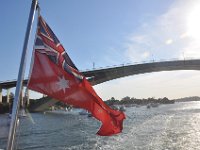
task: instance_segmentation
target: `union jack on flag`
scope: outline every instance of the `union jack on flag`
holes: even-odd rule
[[[72,74],[78,78],[79,79],[83,79],[83,76],[79,73],[77,68],[72,61],[66,52],[64,48],[56,36],[51,29],[46,23],[40,15],[39,19],[37,32],[35,44],[34,49],[39,52],[42,53],[46,54],[52,62],[61,67],[66,71],[71,74]]]

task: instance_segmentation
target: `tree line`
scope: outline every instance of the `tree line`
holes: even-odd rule
[[[166,97],[162,98],[159,98],[157,99],[153,97],[145,99],[143,98],[144,99],[133,98],[135,97],[131,98],[128,96],[125,97],[120,100],[118,100],[113,97],[112,96],[109,100],[105,101],[105,103],[111,106],[114,105],[130,105],[134,104],[139,105],[145,105],[154,103],[161,104],[172,104],[176,101],[172,100],[170,100]]]

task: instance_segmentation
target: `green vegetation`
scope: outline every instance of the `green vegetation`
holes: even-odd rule
[[[191,96],[193,97],[187,97],[176,99],[174,100],[177,102],[182,102],[195,101],[200,101],[200,97],[196,96]]]
[[[127,96],[121,99],[122,100],[117,100],[113,97],[110,99],[104,102],[107,104],[111,106],[114,105],[128,105],[126,106],[131,105],[145,105],[154,103],[155,104],[172,104],[176,101],[172,100],[167,99],[169,98],[163,97],[165,98],[160,98],[156,99],[152,97],[153,98],[141,99],[131,98]]]
[[[155,107],[161,104],[172,104],[176,102],[180,102],[195,101],[200,101],[200,97],[188,97],[174,100],[170,100],[166,97],[157,99],[153,97],[151,98],[144,99],[130,98],[128,95],[120,100],[114,99],[116,98],[112,97],[108,100],[104,102],[111,107],[117,105],[123,105],[127,107],[136,106],[140,106],[145,105]],[[9,103],[7,103],[7,96],[3,96],[2,103],[0,103],[0,114],[4,113],[8,113],[11,112],[12,104],[12,102],[14,98],[14,94],[12,92],[9,97]],[[51,98],[47,97],[42,97],[44,98],[36,99],[30,99],[30,105],[26,107],[29,111],[33,110],[31,108],[46,102]],[[72,106],[65,104],[62,102],[58,101],[54,106],[56,108],[71,108]]]

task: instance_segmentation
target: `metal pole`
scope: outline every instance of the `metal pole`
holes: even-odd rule
[[[26,58],[27,48],[29,38],[31,30],[35,12],[38,1],[36,0],[32,0],[32,3],[29,15],[29,18],[26,31],[25,37],[22,54],[21,59],[20,66],[18,74],[18,78],[15,92],[15,96],[12,109],[12,115],[10,127],[8,138],[7,146],[7,150],[13,150],[14,148],[15,135],[18,121],[18,112],[20,101],[20,99],[19,98],[21,89],[22,89],[25,69]]]

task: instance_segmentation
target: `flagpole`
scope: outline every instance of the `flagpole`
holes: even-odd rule
[[[21,59],[20,66],[18,74],[18,78],[16,87],[14,101],[13,100],[12,115],[10,127],[8,138],[7,146],[7,150],[13,150],[14,148],[15,135],[18,122],[18,112],[20,101],[19,96],[20,98],[20,93],[22,89],[25,70],[26,59],[27,47],[30,34],[32,26],[32,25],[34,18],[35,11],[38,3],[38,0],[32,0],[32,3],[29,15],[29,18],[26,31],[25,37],[22,54]]]

